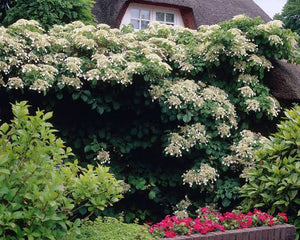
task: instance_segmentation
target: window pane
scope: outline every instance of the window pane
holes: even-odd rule
[[[156,12],[156,21],[160,21],[164,22],[165,21],[164,16],[165,14],[161,12]]]
[[[141,21],[141,29],[145,29],[148,28],[149,22],[150,21]]]
[[[140,29],[139,24],[140,21],[138,20],[131,19],[131,23],[134,25],[134,29]]]
[[[174,14],[168,13],[166,13],[166,22],[174,22]]]
[[[140,10],[138,9],[131,9],[131,18],[140,18]]]
[[[145,19],[150,20],[150,11],[148,10],[141,10],[141,19]]]

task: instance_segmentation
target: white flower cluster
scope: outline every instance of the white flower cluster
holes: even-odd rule
[[[283,22],[279,20],[272,20],[274,21],[269,21],[269,22],[265,24],[261,24],[257,26],[257,29],[260,30],[267,32],[267,33],[271,31],[272,29],[281,28],[283,27]]]
[[[158,100],[159,99],[163,96],[165,91],[164,92],[164,88],[156,85],[151,85],[149,90],[150,96],[151,94],[152,101]]]
[[[33,84],[29,87],[30,90],[34,90],[40,92],[38,93],[43,92],[44,92],[53,85],[51,85],[51,84],[44,80],[40,79],[36,79]]]
[[[24,35],[26,39],[30,40],[31,44],[31,47],[37,50],[38,51],[42,50],[47,52],[47,47],[50,47],[51,45],[51,44],[48,39],[48,36],[44,34],[38,33],[40,32],[34,32],[26,29],[23,31],[23,35]]]
[[[257,85],[259,82],[258,77],[254,75],[244,74],[240,74],[238,78],[238,82],[241,82],[247,85]]]
[[[82,75],[81,64],[82,66],[82,60],[78,57],[69,57],[65,59],[66,66],[68,71],[71,73],[75,74],[76,76],[81,77]]]
[[[232,40],[232,44],[230,48],[226,51],[226,55],[228,56],[241,58],[244,57],[248,56],[249,54],[254,52],[257,50],[257,46],[248,39],[246,37],[243,32],[239,29],[235,28],[234,28],[227,30],[234,36]]]
[[[239,14],[241,15],[237,15],[232,18],[233,21],[239,21],[237,22],[241,21],[249,19],[248,18],[248,16],[244,14]]]
[[[19,20],[12,24],[11,27],[13,29],[18,29],[23,30],[25,26],[26,27],[33,27],[41,32],[45,31],[44,30],[40,25],[38,21],[34,20],[19,19]]]
[[[278,45],[282,45],[284,44],[281,38],[277,35],[270,35],[268,39],[271,44]]]
[[[245,102],[247,110],[250,111],[258,112],[262,110],[261,109],[259,101],[255,99],[247,99]]]
[[[211,106],[212,115],[218,120],[218,119],[222,119],[224,121],[228,120],[229,126],[231,128],[236,128],[237,126],[237,117],[234,105],[228,100],[228,94],[224,91],[219,88],[213,86],[209,86],[205,88],[204,88],[202,92],[202,96],[205,102],[206,101],[211,101],[215,102]],[[226,128],[224,124],[221,124],[220,128],[224,129],[218,133],[223,136],[229,136],[230,134],[223,134],[228,131],[226,131],[227,127]]]
[[[77,77],[73,78],[75,77],[69,77],[62,75],[62,77],[61,84],[74,87],[77,89],[80,89],[83,84],[79,78]]]
[[[32,78],[35,79],[40,78],[40,80],[48,81],[50,82],[54,81],[57,74],[58,74],[58,70],[54,67],[50,65],[46,64],[36,64],[38,65],[32,64],[26,64],[22,66],[22,74],[23,72],[24,76],[29,75],[31,79]],[[35,84],[33,88],[32,86],[31,89],[40,91]],[[50,85],[47,88],[52,86]]]
[[[245,87],[241,87],[238,89],[241,93],[243,97],[250,97],[248,98],[256,96],[256,94],[252,89],[250,86],[243,86]]]
[[[266,69],[268,70],[266,71],[270,71],[271,68],[273,68],[272,63],[263,56],[259,56],[255,54],[251,54],[247,61],[253,64],[254,65],[265,68]]]
[[[267,99],[268,97],[268,101],[269,99],[271,103],[267,111],[268,113],[269,114],[275,117],[277,117],[279,112],[281,108],[280,104],[277,99],[273,98],[275,97],[268,96]]]
[[[182,175],[183,180],[183,184],[189,184],[190,187],[194,186],[192,185],[195,184],[201,186],[205,186],[209,184],[209,183],[213,184],[217,179],[218,175],[219,176],[215,168],[212,167],[207,164],[201,164],[200,168],[197,170],[191,169],[193,170],[188,170],[187,172]]]
[[[178,102],[187,104],[190,103],[195,107],[201,107],[203,103],[203,100],[200,94],[199,95],[199,91],[204,85],[200,82],[196,83],[192,80],[182,80],[184,79],[177,81],[173,84],[170,85],[168,90],[170,95],[170,98],[166,100],[166,101],[169,106],[169,108],[181,108],[181,105],[178,105]]]
[[[110,162],[110,156],[109,152],[102,149],[98,152],[96,159],[97,160],[103,165],[104,164],[109,164]]]
[[[169,136],[168,141],[168,145],[164,150],[166,154],[171,156],[180,157],[182,156],[183,151],[188,151],[197,144],[201,145],[202,144],[207,144],[209,138],[210,137],[206,135],[205,127],[199,123],[197,123],[192,125],[188,125],[180,127],[178,132],[172,133]]]
[[[255,150],[261,146],[261,145],[269,140],[260,134],[255,133],[248,130],[243,130],[240,134],[242,138],[241,139],[238,143],[232,145],[231,147],[231,151],[232,151],[234,155],[229,155],[223,158],[223,159],[222,163],[227,166],[231,166],[235,167],[238,165],[242,167],[243,168],[251,168],[255,162],[254,151]]]
[[[20,89],[24,88],[24,83],[21,78],[17,77],[11,77],[13,78],[9,78],[7,83],[6,85],[4,84],[1,85],[7,86],[10,89]]]
[[[244,73],[246,70],[247,66],[247,62],[242,60],[238,60],[234,62],[234,67],[233,71],[241,73]]]
[[[97,47],[97,45],[95,41],[94,40],[78,34],[79,35],[75,35],[73,40],[76,47],[81,48],[87,48],[85,49],[90,50]]]
[[[176,205],[174,209],[175,211],[174,210],[174,215],[177,216],[178,219],[183,219],[189,217],[187,210],[192,204],[190,200],[189,200],[187,196],[184,197],[186,198],[182,200],[177,204]]]
[[[10,65],[9,66],[6,62],[0,61],[0,73],[1,71],[4,72],[6,74],[8,74],[9,73]]]
[[[226,125],[228,124],[222,123],[216,126],[216,127],[219,134],[221,138],[229,137],[231,135],[230,130],[231,129],[230,126]]]

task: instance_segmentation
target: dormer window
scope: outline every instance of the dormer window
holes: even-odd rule
[[[160,21],[158,22],[163,23],[169,25],[174,25],[174,21],[175,17],[174,13],[157,12],[156,12],[156,21]]]
[[[130,9],[130,23],[133,24],[134,28],[135,29],[139,30],[142,29],[146,29],[148,26],[151,19],[150,17],[151,15],[151,11],[149,10],[137,8],[134,8]]]
[[[131,3],[128,7],[121,22],[120,28],[123,25],[127,25],[131,23],[134,27],[135,30],[139,30],[146,29],[151,21],[156,21],[164,24],[171,25],[175,25],[184,26],[182,19],[181,13],[180,13],[179,9],[166,7],[154,6],[146,4]]]

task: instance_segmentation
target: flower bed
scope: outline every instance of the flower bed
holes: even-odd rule
[[[180,219],[175,216],[167,216],[159,223],[151,225],[149,231],[156,239],[163,238],[190,239],[196,240],[197,239],[229,239],[270,239],[268,238],[261,238],[264,236],[270,236],[271,239],[294,239],[295,229],[292,225],[282,225],[282,223],[287,223],[288,219],[285,213],[280,213],[275,217],[255,209],[253,212],[248,212],[247,214],[231,212],[227,212],[223,214],[208,210],[207,208],[200,209],[198,218],[193,219],[191,218],[186,218]],[[275,226],[271,228],[274,224]]]
[[[194,234],[190,236],[181,236],[173,238],[163,238],[163,240],[169,240],[167,239],[178,240],[294,240],[296,237],[296,230],[294,226],[287,224],[279,225],[270,227],[270,226],[259,227],[244,229],[234,230],[230,230],[223,232],[216,232],[205,234],[206,235],[200,234]]]

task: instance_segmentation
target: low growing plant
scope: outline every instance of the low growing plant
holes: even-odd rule
[[[285,111],[286,118],[278,126],[278,131],[270,137],[270,140],[264,144],[262,149],[256,152],[256,166],[244,176],[250,181],[241,188],[241,196],[245,198],[243,202],[243,208],[248,209],[252,207],[262,207],[272,214],[281,211],[287,212],[291,219],[291,222],[299,228],[300,226],[300,141],[300,106],[295,106],[293,109]]]
[[[7,240],[59,239],[74,223],[78,211],[84,206],[88,208],[90,215],[98,210],[102,210],[107,206],[119,200],[122,192],[121,181],[116,180],[107,167],[89,165],[87,169],[79,166],[77,161],[72,163],[67,161],[68,157],[72,155],[71,149],[64,146],[64,142],[55,136],[56,131],[48,121],[52,114],[38,110],[35,115],[31,116],[26,102],[20,102],[12,106],[14,118],[10,123],[3,123],[0,127],[0,238]],[[78,219],[74,224],[78,224]]]
[[[99,217],[93,222],[89,221],[83,224],[80,228],[79,232],[75,230],[72,231],[63,239],[68,240],[78,240],[76,239],[85,240],[152,240],[154,239],[148,231],[148,227],[140,225],[134,223],[130,224],[123,223],[123,222],[114,218],[106,217],[103,218]]]

